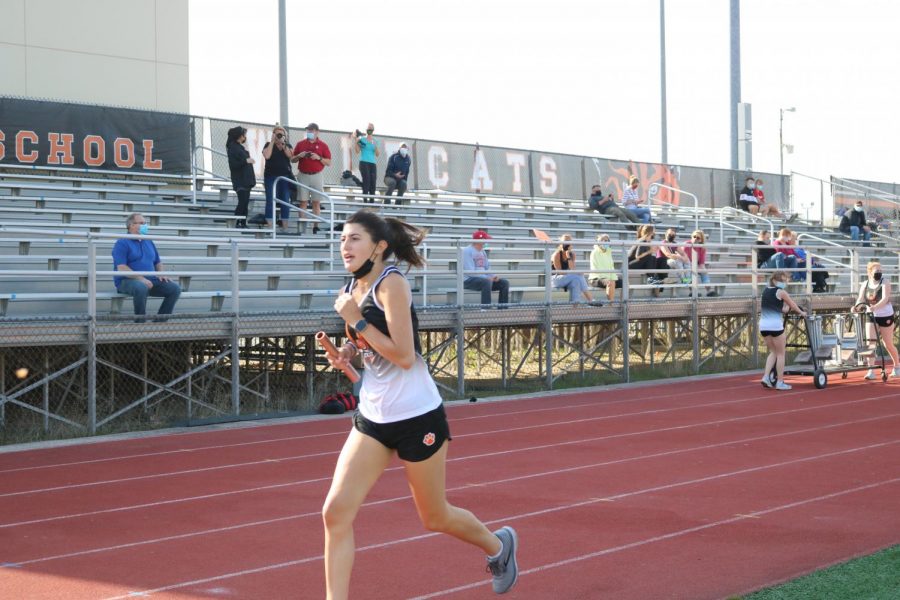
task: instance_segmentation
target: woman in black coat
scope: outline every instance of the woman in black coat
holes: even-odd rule
[[[248,208],[250,197],[250,192],[256,183],[255,175],[253,167],[254,161],[243,144],[246,140],[246,129],[239,126],[229,129],[226,145],[232,184],[238,198],[238,202],[234,214],[245,218],[237,221],[236,228],[247,228],[246,218],[248,214]]]

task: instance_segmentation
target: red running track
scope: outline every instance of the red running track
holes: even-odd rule
[[[472,510],[492,527],[507,523],[519,530],[521,577],[509,597],[582,599],[721,598],[763,587],[900,542],[900,383],[865,382],[857,376],[817,391],[808,379],[796,379],[793,392],[766,391],[750,375],[685,380],[531,399],[447,405],[453,433],[447,482],[450,501]],[[323,598],[321,506],[350,419],[343,417],[200,431],[0,453],[0,598],[32,599],[191,598]],[[449,537],[426,532],[419,524],[401,469],[395,463],[373,490],[357,521],[353,598],[492,598],[481,552]]]

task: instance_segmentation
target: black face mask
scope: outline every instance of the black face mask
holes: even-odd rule
[[[374,262],[371,256],[363,264],[360,268],[352,272],[352,276],[357,280],[369,274],[372,270],[374,266]]]
[[[670,242],[674,242],[676,238],[676,236],[674,235],[670,235],[665,239]]]
[[[883,273],[879,271],[877,271],[873,273],[873,278],[875,281],[879,281],[882,279],[883,275]]]
[[[571,247],[571,245],[565,244],[566,245],[562,245],[562,249],[565,251],[569,251]]]

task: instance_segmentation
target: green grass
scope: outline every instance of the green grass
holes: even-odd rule
[[[779,586],[762,590],[733,600],[893,600],[900,598],[900,544],[874,554],[821,570]]]

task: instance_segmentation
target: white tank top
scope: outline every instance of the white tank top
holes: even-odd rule
[[[416,343],[415,361],[411,369],[404,369],[386,359],[370,348],[360,351],[365,366],[360,394],[359,411],[366,419],[378,423],[391,423],[415,417],[435,409],[442,404],[442,399]],[[369,327],[375,327],[388,335],[383,306],[378,302],[375,292],[382,281],[393,272],[402,275],[395,267],[391,266],[386,268],[359,303],[364,316],[370,323]],[[413,335],[418,337],[417,319],[413,316]],[[355,279],[345,288],[349,293],[356,284]],[[410,307],[414,316],[414,307]]]

